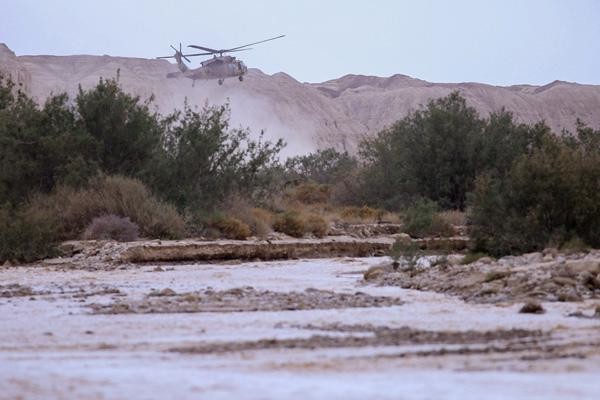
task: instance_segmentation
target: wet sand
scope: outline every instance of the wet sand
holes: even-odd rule
[[[489,304],[466,302],[458,296],[391,286],[364,285],[363,274],[367,269],[382,262],[382,258],[339,258],[331,259],[215,264],[123,265],[111,270],[67,269],[48,264],[36,267],[13,267],[0,269],[0,399],[82,398],[101,399],[158,398],[258,398],[383,398],[450,398],[595,399],[600,391],[600,320],[592,317],[598,301],[592,299],[579,302],[544,302],[544,315],[518,314],[521,304],[512,302]],[[577,312],[584,317],[568,316]]]

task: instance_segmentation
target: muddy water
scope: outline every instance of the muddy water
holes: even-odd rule
[[[64,270],[50,266],[0,269],[0,399],[92,398],[97,399],[164,398],[192,399],[261,398],[418,398],[515,398],[532,399],[597,398],[600,388],[600,320],[592,317],[597,304],[592,300],[575,303],[544,303],[545,315],[518,314],[520,304],[473,304],[444,294],[391,287],[364,286],[361,275],[370,267],[381,262],[381,258],[344,258],[235,264],[206,264],[125,266],[109,271]],[[568,316],[576,312],[588,318]]]

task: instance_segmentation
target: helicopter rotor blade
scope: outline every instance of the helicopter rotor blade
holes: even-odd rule
[[[276,37],[275,37],[252,43],[241,46],[236,47],[224,50],[221,51],[223,52],[232,52],[230,51],[241,49],[249,46],[266,42],[285,37],[285,35],[281,35]]]
[[[188,47],[194,48],[202,50],[209,52],[212,54],[219,53],[220,51],[221,50],[217,50],[201,46],[195,45],[188,45]]]
[[[160,57],[156,57],[156,59],[165,59],[174,58],[174,56],[164,56]]]
[[[191,57],[200,56],[211,55],[216,54],[211,52],[207,52],[205,53],[201,53],[187,54],[184,56]]]
[[[236,52],[252,50],[254,48],[246,48],[242,49],[226,50],[223,51],[223,53],[227,53]]]

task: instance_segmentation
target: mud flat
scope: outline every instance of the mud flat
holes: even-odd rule
[[[75,269],[57,261],[36,265],[0,268],[0,399],[123,399],[127,398],[238,399],[290,398],[295,399],[367,398],[390,399],[406,398],[515,399],[596,399],[600,389],[600,319],[594,315],[599,302],[591,297],[575,302],[542,301],[545,314],[519,314],[521,304],[509,302],[486,303],[465,301],[458,296],[429,290],[406,289],[396,285],[365,284],[363,273],[387,260],[381,257],[355,257],[215,263],[196,262],[128,264],[117,261],[124,244],[114,244],[96,249],[96,255],[87,254],[91,270],[83,268],[84,261],[71,260]],[[92,264],[112,265],[105,258],[114,257],[114,268],[97,268]]]

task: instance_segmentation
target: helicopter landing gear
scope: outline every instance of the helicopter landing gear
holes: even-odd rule
[[[243,76],[244,75],[240,75],[238,78],[241,83],[244,79]]]
[[[222,85],[224,83],[224,79],[219,79],[218,82],[219,85]]]

